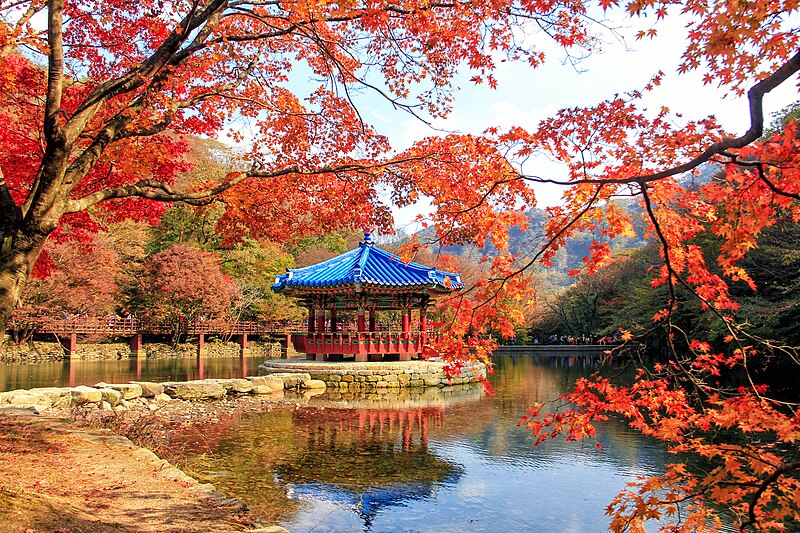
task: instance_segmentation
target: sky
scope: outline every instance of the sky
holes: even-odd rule
[[[658,23],[659,36],[654,40],[636,41],[632,38],[622,43],[606,33],[601,50],[579,64],[579,70],[560,61],[565,54],[553,46],[546,47],[549,59],[543,67],[533,69],[522,63],[499,63],[495,74],[498,80],[497,90],[471,84],[468,75],[462,76],[453,111],[446,119],[433,121],[434,129],[414,117],[394,111],[378,100],[372,101],[366,116],[381,132],[388,135],[395,150],[405,149],[415,141],[430,135],[443,134],[440,130],[479,134],[491,125],[505,128],[516,125],[534,129],[539,121],[566,107],[592,105],[619,94],[642,88],[660,68],[666,74],[662,85],[642,100],[647,107],[656,110],[665,105],[688,120],[713,115],[732,134],[741,135],[749,128],[749,113],[746,100],[713,86],[702,86],[702,71],[677,76],[681,53],[685,50],[683,20],[668,18]],[[797,79],[795,78],[768,94],[764,101],[765,118],[797,100]],[[395,209],[396,226],[411,234],[420,228],[414,221],[418,213],[428,212],[429,204],[423,200],[416,205],[401,210]],[[563,168],[557,163],[541,157],[527,163],[523,170],[527,173],[557,178],[563,176]],[[550,186],[537,189],[539,208],[560,202],[561,188]],[[639,28],[648,29],[651,20],[627,21],[628,27],[619,30],[626,35],[634,35]]]

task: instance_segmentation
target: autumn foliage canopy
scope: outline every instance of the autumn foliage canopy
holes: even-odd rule
[[[528,273],[535,264],[547,265],[572,234],[590,230],[601,233],[585,261],[586,272],[598,271],[611,257],[610,239],[632,233],[630,216],[612,200],[635,196],[647,218],[649,238],[660,244],[662,264],[653,274],[653,286],[666,286],[670,295],[652,322],[669,333],[668,362],[644,369],[632,387],[599,376],[580,381],[560,406],[533,406],[528,425],[538,437],[591,438],[594,420],[622,415],[638,430],[668,442],[674,451],[703,457],[710,466],[698,472],[677,461],[664,475],[636,483],[609,506],[612,530],[642,531],[646,521],[659,517],[666,531],[710,531],[720,526],[717,509],[728,509],[741,529],[786,530],[800,523],[797,399],[775,398],[749,375],[749,360],[762,355],[800,365],[797,348],[755,336],[736,320],[737,303],[730,297],[730,283],[755,284],[740,263],[765,229],[782,219],[800,222],[797,127],[793,123],[765,138],[762,100],[773,88],[790,81],[800,68],[795,2],[601,1],[596,5],[576,0],[433,2],[425,0],[319,2],[223,0],[0,1],[0,320],[5,324],[21,300],[48,238],[58,238],[66,224],[74,237],[87,244],[99,228],[122,218],[155,221],[170,201],[200,206],[221,200],[225,208],[217,229],[233,241],[248,237],[282,243],[343,228],[391,230],[391,208],[430,198],[437,243],[493,244],[488,275],[443,308],[443,323],[451,334],[430,349],[456,360],[488,356],[493,347],[489,333],[510,336],[533,296]],[[593,51],[604,32],[622,32],[602,22],[605,14],[629,24],[653,21],[633,37],[644,40],[657,35],[660,21],[679,16],[685,23],[687,42],[677,74],[653,70],[651,82],[590,106],[564,109],[538,123],[486,130],[483,135],[448,134],[424,139],[398,152],[361,111],[365,91],[422,120],[446,116],[456,104],[453,88],[466,70],[472,83],[498,85],[493,72],[499,61],[522,61],[535,68],[545,60],[543,50],[555,43],[570,60]],[[683,117],[678,110],[645,108],[642,96],[657,91],[664,78],[697,71],[722,93],[748,96],[749,131],[727,133],[714,117]],[[509,227],[525,227],[524,209],[534,205],[539,182],[563,185],[563,204],[550,208],[545,241],[519,258],[507,252]],[[244,147],[222,176],[177,180],[193,168],[186,161],[190,136],[228,136]],[[672,320],[683,304],[679,294],[695,299],[726,331],[724,347],[685,336]],[[562,176],[542,176],[526,172],[525,160],[543,154],[566,165]],[[680,178],[712,162],[718,170],[710,182],[690,189]],[[747,377],[741,386],[726,389],[716,377],[735,368]],[[696,241],[706,235],[719,241],[719,254],[707,258]],[[153,271],[170,266],[166,255]],[[425,243],[411,242],[408,255]]]

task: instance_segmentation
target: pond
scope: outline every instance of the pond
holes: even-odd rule
[[[247,502],[254,514],[269,523],[278,523],[294,533],[310,531],[529,532],[599,532],[607,530],[606,504],[634,477],[661,472],[668,455],[662,446],[628,429],[623,423],[611,421],[599,427],[600,450],[592,442],[572,443],[554,440],[534,449],[529,432],[518,426],[519,419],[533,402],[552,400],[567,390],[576,377],[595,371],[597,363],[585,358],[538,359],[522,356],[496,357],[496,372],[491,378],[495,393],[488,397],[480,387],[467,387],[444,394],[432,389],[423,394],[402,393],[395,397],[340,396],[331,390],[310,400],[306,405],[241,416],[218,430],[185,436],[181,445],[192,451],[185,461],[192,474]]]
[[[264,360],[264,356],[258,357],[198,358],[180,358],[176,357],[156,359],[89,360],[75,359],[56,362],[0,364],[0,392],[18,389],[27,389],[39,387],[60,387],[86,385],[91,386],[102,381],[108,383],[126,383],[130,381],[185,381],[197,379],[243,377],[257,374],[257,368]]]

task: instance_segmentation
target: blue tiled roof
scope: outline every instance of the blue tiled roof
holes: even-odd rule
[[[372,240],[370,234],[366,232],[364,240],[358,247],[334,258],[304,268],[288,269],[286,274],[277,276],[272,290],[280,292],[290,288],[306,288],[344,286],[357,284],[370,287],[427,287],[442,290],[453,290],[465,287],[458,274],[427,267],[414,262],[405,263],[399,257],[377,247]]]

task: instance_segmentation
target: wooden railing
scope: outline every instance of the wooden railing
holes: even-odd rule
[[[26,331],[30,333],[47,333],[59,335],[65,335],[73,333],[82,334],[101,334],[127,336],[138,334],[172,334],[178,332],[185,334],[254,335],[268,335],[273,334],[286,335],[304,330],[306,323],[298,321],[248,322],[250,321],[234,322],[215,320],[195,319],[191,320],[181,319],[165,322],[150,322],[134,318],[83,316],[60,318],[42,317],[15,319],[8,326],[8,330]]]
[[[310,355],[319,354],[328,354],[353,355],[365,357],[370,354],[385,354],[408,355],[420,353],[424,345],[428,342],[429,334],[417,331],[401,332],[353,332],[295,333],[290,337],[296,350]]]

